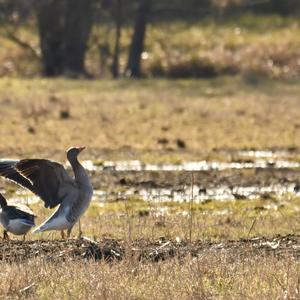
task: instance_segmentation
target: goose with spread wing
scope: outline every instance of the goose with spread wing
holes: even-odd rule
[[[15,235],[23,235],[23,239],[25,240],[25,236],[30,229],[35,225],[35,216],[31,210],[26,206],[20,206],[8,205],[6,200],[0,192],[0,205],[1,209],[0,216],[0,222],[4,228],[3,239],[10,240],[7,231]]]
[[[41,232],[51,230],[60,230],[64,239],[64,230],[67,230],[67,235],[69,236],[74,225],[80,218],[89,206],[93,192],[93,188],[89,177],[86,171],[78,160],[78,155],[86,147],[72,147],[67,152],[67,158],[71,165],[75,176],[75,178],[70,177],[63,166],[59,163],[44,159],[36,159],[10,160],[0,161],[0,175],[28,189],[41,198],[44,202],[46,208],[53,208],[59,205],[58,209],[43,223],[32,232]],[[81,235],[80,221],[79,223],[79,235]]]

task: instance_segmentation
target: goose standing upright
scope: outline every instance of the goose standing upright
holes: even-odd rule
[[[59,205],[58,209],[43,223],[32,232],[36,233],[51,230],[60,230],[63,239],[64,237],[64,230],[67,230],[68,238],[74,225],[80,218],[89,206],[93,193],[93,187],[86,171],[78,160],[78,155],[86,147],[72,147],[67,152],[67,158],[71,165],[75,176],[75,178],[70,177],[63,166],[59,163],[44,159],[26,159],[18,161],[12,160],[0,161],[0,175],[5,177],[30,190],[41,198],[44,202],[46,208],[53,208]],[[81,235],[80,221],[79,223],[79,235]]]
[[[23,241],[27,233],[35,224],[34,220],[35,216],[31,210],[27,207],[21,207],[10,205],[8,205],[6,200],[0,192],[0,204],[1,208],[0,217],[0,222],[4,228],[3,239],[9,240],[8,232],[12,233],[15,235],[23,235]]]

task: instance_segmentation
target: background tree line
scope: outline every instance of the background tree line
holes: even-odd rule
[[[148,24],[157,20],[187,19],[196,20],[208,15],[216,17],[242,13],[248,10],[259,13],[276,13],[284,15],[299,13],[300,1],[296,0],[189,0],[182,1],[178,0],[171,1],[161,0],[135,0],[129,1],[121,0],[0,0],[0,20],[3,27],[7,25],[20,26],[29,19],[34,19],[39,34],[40,50],[33,49],[24,41],[19,39],[12,30],[7,30],[7,35],[22,47],[26,47],[41,60],[43,68],[43,75],[51,77],[59,76],[76,77],[90,77],[85,68],[85,55],[88,48],[88,44],[93,26],[100,23],[108,22],[114,31],[114,45],[112,53],[111,73],[114,78],[121,76],[134,77],[141,77],[141,56],[143,52]],[[120,56],[120,42],[123,26],[131,26],[133,30],[129,48],[126,69],[121,73],[119,64]],[[103,44],[99,50],[104,60],[107,55],[107,45]]]

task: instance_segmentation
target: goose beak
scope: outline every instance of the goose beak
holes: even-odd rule
[[[82,147],[78,147],[79,152],[83,151],[86,147],[84,146],[80,146]]]

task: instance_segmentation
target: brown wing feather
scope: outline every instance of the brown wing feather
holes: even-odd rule
[[[36,192],[33,187],[31,181],[26,178],[19,173],[15,168],[16,164],[20,161],[12,160],[1,160],[0,163],[0,175],[30,190],[35,193],[37,193]]]
[[[64,178],[68,177],[67,173],[64,168],[61,164],[44,159],[26,159],[18,162],[15,167],[18,172],[23,176],[32,182],[33,187],[37,194],[45,203],[45,207],[53,208],[62,202],[59,196],[59,190],[61,186],[64,182]]]

